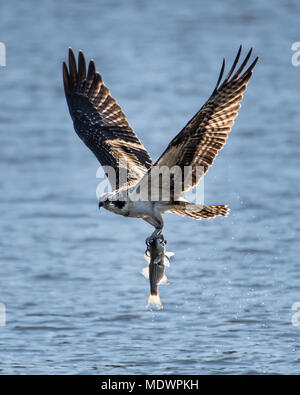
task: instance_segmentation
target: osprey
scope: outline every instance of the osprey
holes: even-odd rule
[[[197,219],[228,215],[229,209],[226,205],[201,205],[192,203],[183,199],[183,193],[197,185],[225,144],[229,133],[240,108],[240,103],[258,57],[245,69],[253,50],[251,49],[241,64],[237,69],[242,47],[240,47],[229,73],[223,80],[225,65],[224,59],[216,86],[208,100],[203,106],[171,142],[154,165],[150,156],[129,125],[124,114],[104,84],[100,75],[96,70],[94,63],[91,59],[87,72],[84,54],[80,51],[78,57],[78,68],[73,51],[69,48],[69,68],[63,61],[63,79],[66,98],[75,129],[78,135],[95,155],[103,167],[114,191],[100,196],[99,206],[120,215],[142,218],[156,228],[148,241],[160,235],[163,228],[162,213],[169,212]],[[161,169],[170,170],[167,181],[162,181]],[[156,194],[153,198],[153,189]],[[203,170],[198,172],[199,167]]]

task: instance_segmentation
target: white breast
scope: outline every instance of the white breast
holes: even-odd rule
[[[129,202],[125,205],[124,210],[126,207],[129,213],[128,216],[133,217],[138,217],[153,216],[153,204],[152,202],[142,201],[131,202],[133,201]]]

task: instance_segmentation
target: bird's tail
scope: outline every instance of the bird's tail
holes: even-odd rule
[[[198,220],[202,218],[213,218],[217,216],[228,216],[230,209],[225,205],[199,205],[183,201],[179,201],[181,202],[176,202],[173,206],[169,211],[177,214],[183,216],[187,216]]]
[[[151,306],[149,305],[154,305],[159,308],[162,309],[163,307],[158,291],[157,290],[157,294],[152,294],[151,292],[148,298],[147,307]]]

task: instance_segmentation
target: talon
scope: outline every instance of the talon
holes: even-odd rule
[[[157,227],[150,237],[146,238],[146,243],[147,247],[150,247],[154,240],[159,239],[163,243],[165,243],[164,236],[163,238],[162,231],[162,227],[161,229],[157,229]]]
[[[150,237],[146,238],[146,243],[147,247],[150,247],[151,243],[153,239],[151,235]]]

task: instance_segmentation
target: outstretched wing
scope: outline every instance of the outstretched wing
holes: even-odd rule
[[[171,177],[170,182],[169,194],[171,191],[171,199],[176,200],[182,197],[183,192],[197,185],[201,178],[212,164],[218,153],[223,147],[239,110],[241,101],[248,82],[252,74],[252,71],[258,59],[257,57],[245,72],[244,70],[252,53],[252,48],[249,52],[239,68],[235,72],[241,53],[241,46],[230,70],[226,78],[222,81],[225,65],[224,59],[217,84],[212,94],[206,103],[175,138],[170,143],[165,151],[141,182],[144,185],[149,184],[149,178],[152,178],[151,183],[151,187],[153,191],[153,184],[159,185],[159,193],[165,187],[156,180],[159,171],[153,169],[175,168],[175,176]]]
[[[74,128],[78,135],[91,150],[95,155],[103,167],[108,177],[113,189],[117,189],[127,183],[131,184],[137,182],[147,171],[152,165],[152,161],[148,153],[130,127],[123,112],[120,107],[115,101],[107,88],[103,83],[101,76],[97,73],[93,59],[89,64],[88,73],[86,73],[86,62],[83,54],[80,50],[78,57],[78,69],[73,51],[70,47],[69,52],[69,70],[65,62],[63,62],[63,77],[65,93],[70,113],[74,123]]]

